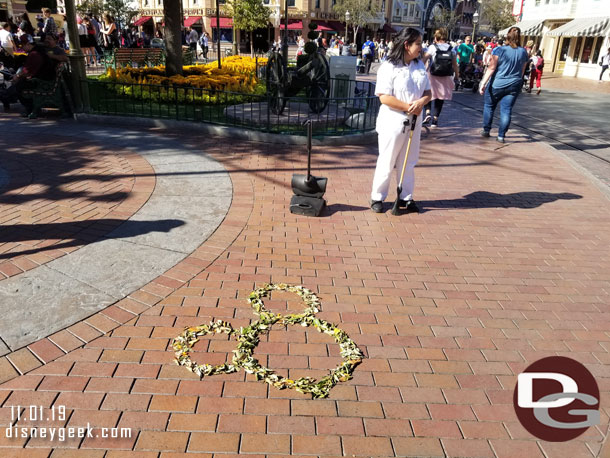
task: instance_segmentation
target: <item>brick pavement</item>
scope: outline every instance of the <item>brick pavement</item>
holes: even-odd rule
[[[132,438],[69,440],[54,447],[44,439],[0,439],[6,457],[146,457],[263,455],[346,456],[592,457],[599,451],[608,423],[610,314],[607,305],[610,292],[609,203],[600,192],[548,147],[511,131],[507,145],[477,138],[473,129],[454,125],[425,139],[415,193],[425,213],[398,217],[368,211],[368,197],[377,148],[364,146],[315,148],[313,163],[315,174],[329,177],[328,210],[321,219],[294,216],[287,211],[290,175],[304,164],[305,156],[298,148],[192,137],[192,144],[219,160],[230,173],[234,188],[233,204],[223,224],[197,252],[164,275],[166,286],[148,287],[128,303],[117,303],[114,312],[131,313],[128,317],[108,315],[104,334],[48,364],[37,363],[33,370],[0,385],[2,432],[11,418],[10,405],[66,405],[68,416],[57,424],[133,427]],[[302,284],[316,291],[323,301],[319,317],[338,323],[358,343],[367,356],[350,381],[334,388],[328,400],[315,400],[291,391],[278,391],[239,373],[199,379],[172,363],[171,341],[184,327],[224,318],[235,326],[246,325],[254,317],[244,299],[256,285],[269,281]],[[516,374],[532,362],[547,355],[564,355],[581,361],[596,377],[601,389],[602,424],[565,445],[537,441],[519,425],[511,403]],[[336,346],[322,335],[303,328],[274,329],[255,352],[260,361],[288,376],[322,375],[339,361]],[[220,363],[234,346],[220,338],[202,339],[193,353],[201,361]],[[275,295],[268,307],[278,311],[299,309],[289,297]]]
[[[4,144],[0,156],[0,164],[9,178],[0,189],[0,224],[5,225],[0,232],[0,280],[27,271],[77,249],[85,244],[96,240],[134,214],[150,195],[154,187],[154,180],[140,178],[136,179],[135,173],[141,174],[152,173],[150,165],[138,155],[121,152],[117,154],[101,154],[102,147],[86,140],[70,140],[55,136],[46,136],[43,144],[37,137],[25,138],[9,137],[3,139]],[[69,158],[63,154],[69,150]],[[132,196],[141,196],[137,201]],[[102,220],[100,224],[91,223]]]

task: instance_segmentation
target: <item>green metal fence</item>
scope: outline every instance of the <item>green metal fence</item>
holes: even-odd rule
[[[336,79],[331,80],[331,96],[325,110],[318,114],[312,113],[304,92],[294,97],[286,98],[286,106],[282,115],[274,114],[269,108],[269,99],[267,95],[246,94],[189,87],[133,83],[103,82],[88,78],[88,84],[91,112],[96,114],[181,120],[236,127],[272,133],[305,135],[304,122],[311,119],[316,136],[346,135],[361,133],[373,130],[380,104],[379,99],[374,94],[374,83]]]

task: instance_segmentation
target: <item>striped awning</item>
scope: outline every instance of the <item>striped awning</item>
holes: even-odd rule
[[[577,18],[547,33],[548,36],[587,37],[602,36],[606,36],[610,34],[610,17],[597,17],[595,18]]]
[[[542,31],[544,23],[544,20],[524,20],[509,27],[501,30],[498,33],[499,36],[506,36],[511,27],[519,27],[521,31],[521,36],[542,36]]]

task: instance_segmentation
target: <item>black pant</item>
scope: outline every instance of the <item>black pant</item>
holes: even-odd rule
[[[365,73],[368,74],[369,74],[371,65],[373,61],[373,55],[372,53],[364,56],[365,68]]]
[[[427,104],[425,108],[426,113],[431,113],[432,117],[437,119],[440,115],[444,102],[444,100],[440,99],[435,99]]]
[[[603,65],[602,68],[599,78],[600,82],[602,79],[602,77],[604,73],[609,67],[608,65]]]
[[[22,92],[27,89],[35,88],[35,84],[31,82],[26,79],[21,79],[16,83],[12,84],[6,91],[4,91],[0,97],[0,101],[7,106],[13,103],[17,100],[26,108],[26,112],[29,113],[33,110],[33,100],[22,96]]]

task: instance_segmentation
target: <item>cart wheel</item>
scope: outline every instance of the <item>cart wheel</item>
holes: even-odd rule
[[[266,83],[268,102],[269,107],[274,114],[279,115],[283,113],[286,103],[284,88],[285,76],[282,56],[278,53],[272,53],[268,60],[266,74]]]
[[[324,56],[320,53],[316,53],[311,56],[309,75],[310,79],[310,84],[306,89],[306,93],[309,106],[312,112],[318,114],[322,112],[328,105],[330,93],[330,74],[328,62]]]

